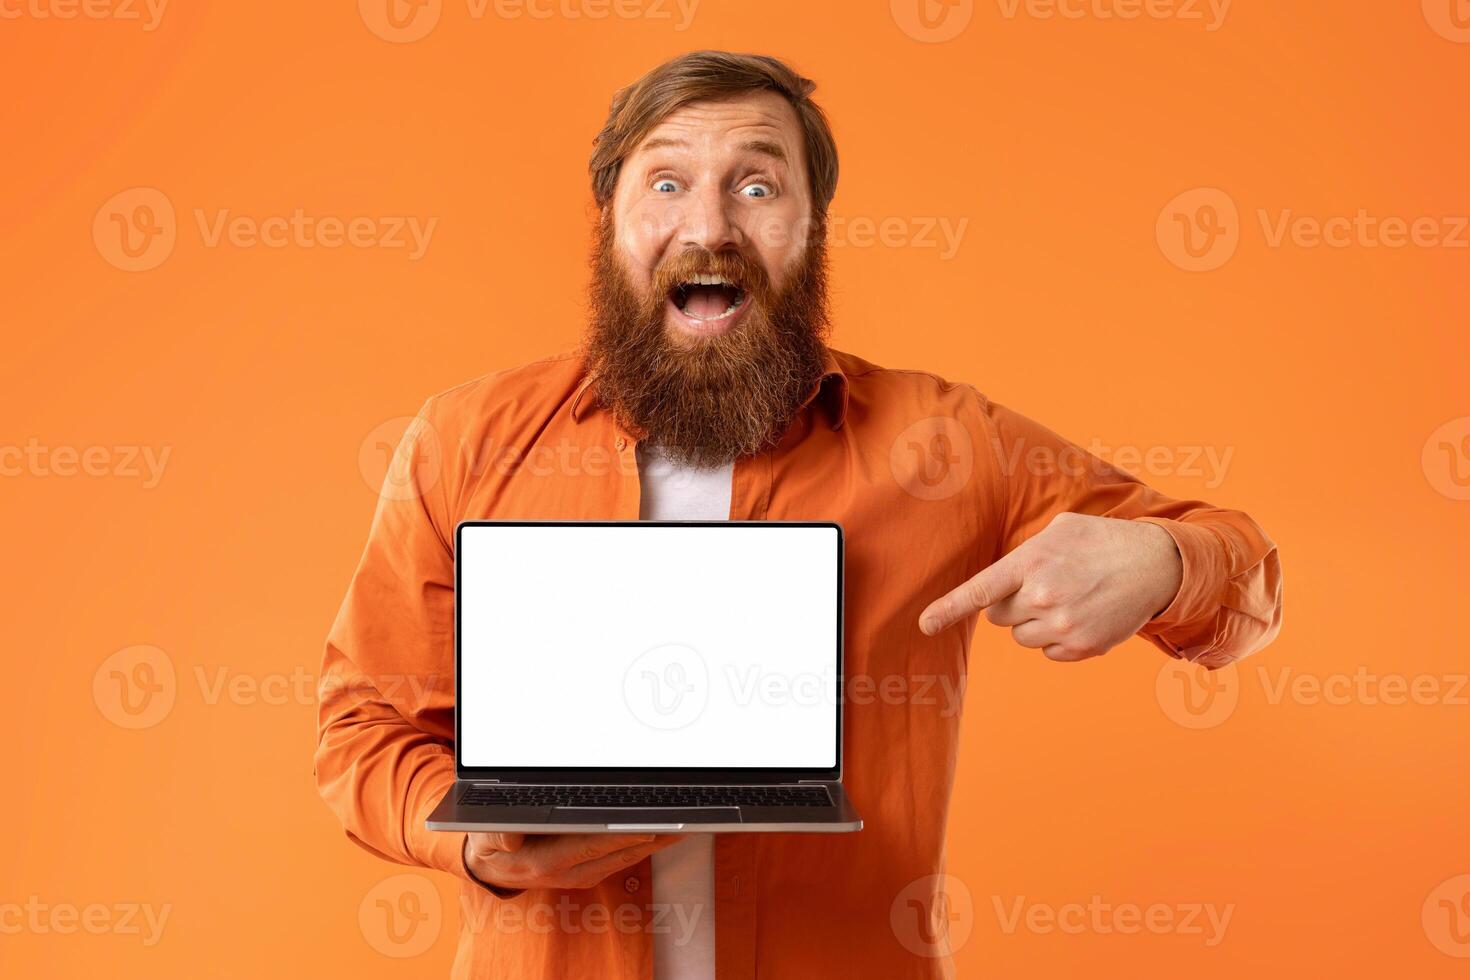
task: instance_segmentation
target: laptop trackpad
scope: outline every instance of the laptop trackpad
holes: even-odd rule
[[[572,822],[595,824],[615,823],[622,824],[650,824],[733,823],[741,822],[739,807],[671,808],[607,808],[555,807],[549,822],[556,823]]]

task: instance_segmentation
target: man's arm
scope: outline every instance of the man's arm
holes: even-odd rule
[[[446,456],[430,400],[395,451],[363,555],[328,639],[319,689],[319,738],[314,764],[318,789],[352,840],[387,860],[445,871],[506,897],[526,888],[587,888],[679,840],[673,835],[540,835],[433,832],[425,829],[425,820],[455,779],[453,747],[453,512],[445,488],[453,479],[454,461]]]
[[[1026,418],[986,400],[981,416],[1000,487],[998,560],[926,609],[919,622],[931,634],[981,610],[996,624],[1011,627],[1019,643],[1044,650],[1051,659],[1076,660],[1102,653],[1137,632],[1170,654],[1218,668],[1268,644],[1280,629],[1281,573],[1276,547],[1248,515],[1199,502],[1172,500]]]
[[[463,875],[462,835],[427,831],[423,821],[455,778],[453,756],[453,561],[442,469],[442,453],[426,407],[395,451],[371,526],[368,542],[327,641],[319,687],[319,736],[314,765],[318,790],[353,841],[389,860]]]

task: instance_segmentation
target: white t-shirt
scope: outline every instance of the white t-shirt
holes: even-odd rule
[[[670,909],[660,916],[664,928],[653,935],[653,980],[712,980],[715,976],[715,934],[713,834],[694,834],[652,855],[653,901],[656,907]],[[729,520],[733,464],[712,468],[677,467],[654,448],[641,443],[636,449],[641,481],[640,520]]]

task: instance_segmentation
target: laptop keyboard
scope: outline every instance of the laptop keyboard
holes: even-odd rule
[[[701,786],[565,785],[478,785],[467,788],[458,801],[462,805],[660,808],[759,806],[831,806],[831,799],[825,787],[817,786]]]

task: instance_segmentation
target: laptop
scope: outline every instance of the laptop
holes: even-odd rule
[[[470,521],[457,526],[455,548],[456,782],[425,823],[430,830],[548,833],[708,832],[851,832],[863,823],[842,789],[843,537],[839,524],[810,522],[560,522]]]

